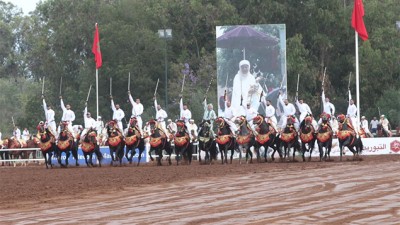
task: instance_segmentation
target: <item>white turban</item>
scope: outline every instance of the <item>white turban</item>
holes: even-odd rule
[[[243,65],[248,65],[250,68],[250,62],[247,60],[242,60],[241,62],[240,60],[239,67],[239,68]]]

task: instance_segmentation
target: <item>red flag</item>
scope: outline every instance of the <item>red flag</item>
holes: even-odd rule
[[[93,54],[95,55],[96,69],[100,68],[102,65],[102,58],[100,48],[99,37],[99,33],[97,24],[96,22],[95,29],[94,40],[93,44],[92,49]]]
[[[351,22],[352,26],[361,38],[364,41],[368,39],[368,35],[363,19],[364,13],[364,9],[362,0],[354,0],[354,6],[352,14],[352,20]]]

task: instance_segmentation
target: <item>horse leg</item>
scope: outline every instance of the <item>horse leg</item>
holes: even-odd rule
[[[79,166],[78,159],[78,146],[74,144],[71,146],[73,146],[71,150],[71,152],[73,156],[74,157],[76,162],[75,161],[75,166]]]
[[[144,148],[139,148],[139,152],[137,166],[139,166],[141,160],[142,154],[144,150]]]
[[[69,158],[71,154],[71,152],[67,150],[66,153],[66,164],[67,168],[69,164]]]
[[[302,157],[304,163],[305,161],[305,156],[306,148],[306,144],[302,142]]]
[[[161,161],[163,156],[162,151],[162,149],[159,149],[158,152],[158,157],[157,161],[158,161],[157,165],[159,166],[163,166],[162,165]]]
[[[47,155],[48,154],[44,153],[44,157],[46,168],[47,170],[48,168],[48,162]]]
[[[88,164],[87,153],[85,152],[83,152],[86,165],[88,166],[86,167],[90,167],[89,162]]]
[[[128,154],[131,150],[132,149],[128,146],[126,146],[126,149],[125,156],[129,163],[130,164],[132,164],[132,158],[129,157]],[[134,153],[131,153],[131,157],[132,155]]]
[[[339,142],[340,156],[340,161],[342,161],[343,149],[343,145]]]
[[[98,146],[96,143],[95,147],[94,152],[96,155],[99,165],[100,168],[101,166],[101,162],[103,158],[103,156],[100,150],[99,144]]]
[[[57,158],[58,162],[59,163],[61,167],[65,167],[64,163],[63,165],[62,162],[61,158],[62,156],[62,152],[61,151],[57,154]]]

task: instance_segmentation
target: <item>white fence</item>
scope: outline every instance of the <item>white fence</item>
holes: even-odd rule
[[[16,149],[0,149],[0,151],[6,152],[7,150],[8,152],[15,151],[35,151],[34,154],[36,154],[36,159],[32,158],[24,159],[3,159],[5,160],[0,159],[0,163],[5,162],[19,162],[36,161],[44,161],[44,159],[40,150],[40,148],[20,148]]]

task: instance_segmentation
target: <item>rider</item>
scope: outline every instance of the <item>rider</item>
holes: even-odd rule
[[[262,99],[262,100],[265,105],[265,121],[271,125],[276,131],[278,130],[276,124],[277,126],[277,120],[275,116],[275,109],[272,105],[271,101],[269,100],[265,100],[265,98]]]
[[[356,129],[356,130],[358,134],[357,117],[357,108],[354,103],[354,100],[352,99],[349,100],[349,105],[347,111],[347,116],[349,119],[350,124]]]
[[[141,116],[144,110],[144,108],[140,101],[140,99],[138,98],[134,101],[132,96],[129,90],[128,93],[129,100],[132,106],[132,116],[136,117],[137,121],[137,124],[139,128],[141,133],[144,133],[142,132],[143,122]]]
[[[165,134],[166,132],[166,125],[165,120],[168,116],[166,111],[157,103],[157,100],[155,96],[154,98],[154,106],[156,109],[156,117],[157,121],[161,126],[161,127]]]
[[[42,95],[43,103],[43,107],[45,114],[46,121],[46,125],[49,129],[49,130],[56,138],[57,134],[56,133],[57,131],[55,119],[55,113],[51,106],[46,104],[46,102],[44,96],[45,95]]]
[[[189,123],[187,127],[189,134],[191,142],[197,138],[198,134],[198,128],[196,124],[195,124],[193,119],[191,119],[190,118]]]
[[[68,131],[72,134],[75,139],[75,135],[72,127],[72,123],[75,119],[75,114],[71,109],[71,108],[70,104],[64,105],[63,99],[61,95],[60,97],[61,107],[63,111],[63,115],[61,120],[66,122]]]
[[[180,97],[180,119],[184,121],[185,121],[186,126],[188,126],[189,122],[189,121],[192,117],[192,113],[191,112],[188,108],[187,104],[183,104],[183,99],[181,95]]]
[[[228,124],[233,134],[237,134],[236,133],[238,129],[235,123],[233,122],[235,121],[237,116],[236,113],[237,113],[235,108],[232,106],[230,101],[227,101],[226,97],[225,99],[225,110],[224,114],[225,120]]]
[[[362,116],[361,119],[361,125],[360,125],[361,127],[364,131],[368,137],[375,137],[372,134],[369,130],[368,125],[369,127],[368,121],[365,116]]]
[[[111,100],[111,107],[113,111],[113,120],[115,120],[117,124],[117,129],[118,127],[119,131],[122,135],[124,134],[123,129],[122,119],[125,118],[125,114],[123,110],[121,109],[119,104],[114,104],[113,98],[114,97],[110,96]]]
[[[283,130],[286,126],[287,122],[287,118],[290,116],[293,116],[294,120],[294,126],[297,132],[299,129],[299,122],[297,118],[295,116],[296,110],[293,104],[289,102],[287,98],[283,98],[283,94],[282,91],[279,91],[279,95],[278,99],[283,108],[283,116],[281,128]]]
[[[91,113],[87,111],[87,101],[85,104],[84,115],[84,123],[85,129],[82,131],[81,136],[81,140],[84,140],[85,136],[88,131],[88,130],[92,128],[95,132],[96,131],[96,127],[97,123],[94,118],[91,117]]]
[[[213,110],[213,106],[210,102],[210,104],[207,104],[207,100],[208,99],[204,98],[203,105],[204,111],[203,118],[203,122],[206,121],[210,121],[210,129],[213,129],[213,125],[214,121],[217,117],[215,111]]]

